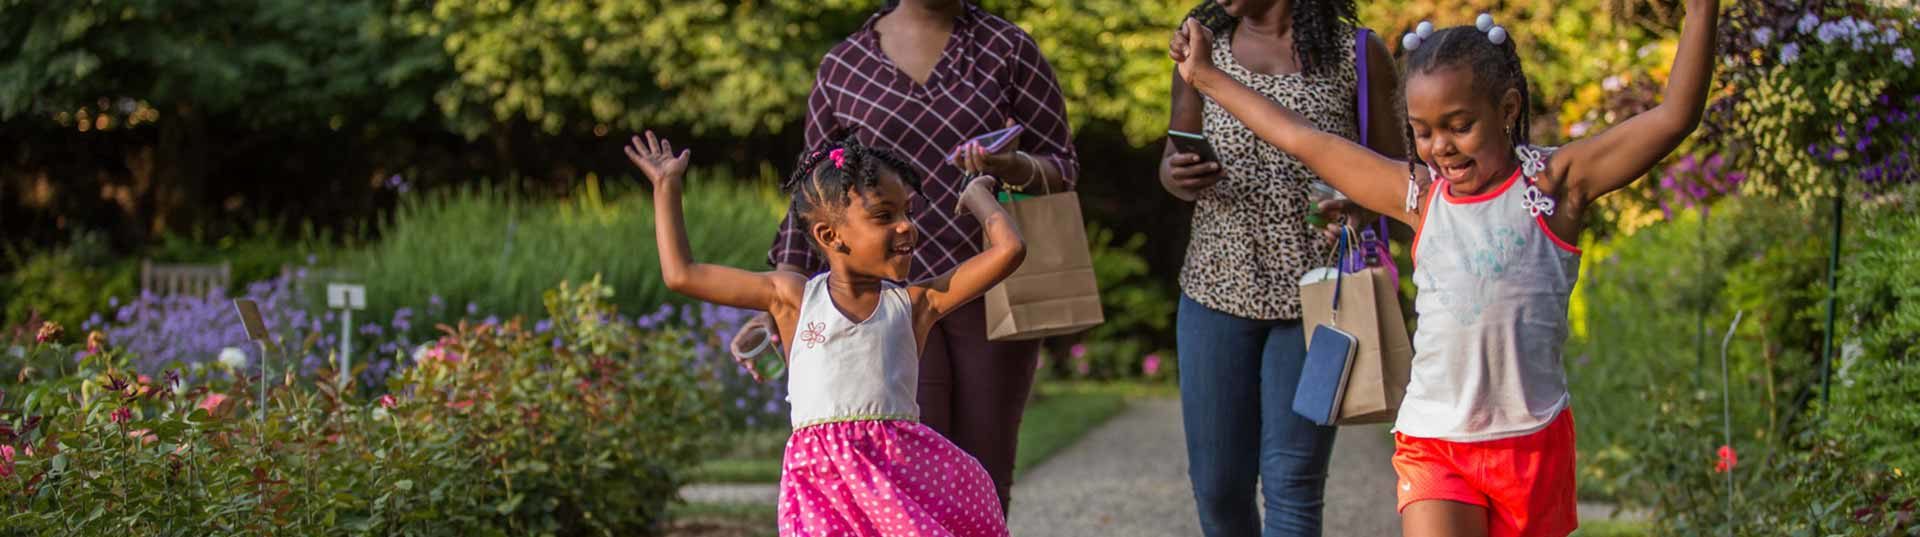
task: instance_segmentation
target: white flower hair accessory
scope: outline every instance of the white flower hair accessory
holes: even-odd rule
[[[1404,34],[1401,41],[1404,50],[1412,50],[1417,48],[1435,31],[1434,26],[1430,21],[1422,21],[1416,27],[1415,31]]]

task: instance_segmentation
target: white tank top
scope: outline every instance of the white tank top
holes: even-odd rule
[[[894,420],[917,421],[918,348],[913,329],[913,310],[905,288],[884,282],[878,306],[864,322],[852,321],[833,304],[826,284],[829,274],[820,274],[807,283],[789,357],[788,382],[792,424],[795,429],[822,423],[846,421]]]
[[[1568,299],[1578,276],[1580,251],[1551,233],[1544,218],[1552,214],[1555,202],[1533,186],[1552,150],[1521,146],[1522,169],[1493,191],[1473,197],[1454,197],[1442,182],[1429,194],[1424,226],[1413,245],[1414,281],[1419,291],[1415,303],[1418,318],[1410,380],[1394,429],[1409,436],[1461,442],[1487,441],[1524,435],[1545,428],[1570,401],[1560,354],[1568,333]]]

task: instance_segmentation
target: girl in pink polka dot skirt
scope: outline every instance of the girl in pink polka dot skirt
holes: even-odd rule
[[[990,247],[945,274],[907,286],[891,283],[907,279],[917,234],[908,212],[910,188],[917,184],[913,167],[884,150],[845,141],[804,154],[798,170],[783,186],[793,197],[793,212],[832,270],[813,279],[783,271],[757,273],[691,261],[680,208],[681,182],[689,155],[649,132],[626,148],[629,157],[648,177],[655,189],[656,236],[663,279],[672,290],[707,302],[770,312],[787,351],[793,432],[784,456],[778,526],[781,536],[1006,536],[1008,532],[992,480],[978,461],[920,422],[916,394],[920,351],[934,322],[978,297],[1012,273],[1024,259],[1024,241],[993,197],[994,178],[975,178],[962,196],[960,214],[974,214],[982,223]],[[960,158],[980,159],[983,153],[973,149]]]

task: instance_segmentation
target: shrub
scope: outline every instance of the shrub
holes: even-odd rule
[[[596,282],[576,288],[564,285],[546,298],[555,331],[570,338],[557,346],[514,323],[451,326],[428,352],[429,360],[388,381],[392,394],[370,401],[323,383],[306,389],[277,374],[265,409],[254,405],[257,377],[211,378],[201,385],[170,373],[147,377],[128,370],[131,356],[118,349],[89,354],[69,374],[45,373],[6,378],[0,406],[0,504],[6,504],[5,526],[14,534],[241,535],[522,535],[653,534],[709,433],[715,404],[708,378],[689,371],[687,350],[672,331],[649,332],[611,321],[610,291]],[[39,360],[60,362],[80,351],[72,346],[36,344],[28,351]]]

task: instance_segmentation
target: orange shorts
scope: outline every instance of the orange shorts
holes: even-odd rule
[[[1481,442],[1459,442],[1411,437],[1395,433],[1396,449],[1392,461],[1398,476],[1398,509],[1403,512],[1410,503],[1428,500],[1446,500],[1487,507],[1489,537],[1564,537],[1579,527],[1575,481],[1575,438],[1571,408],[1558,415],[1546,428],[1524,436]]]

